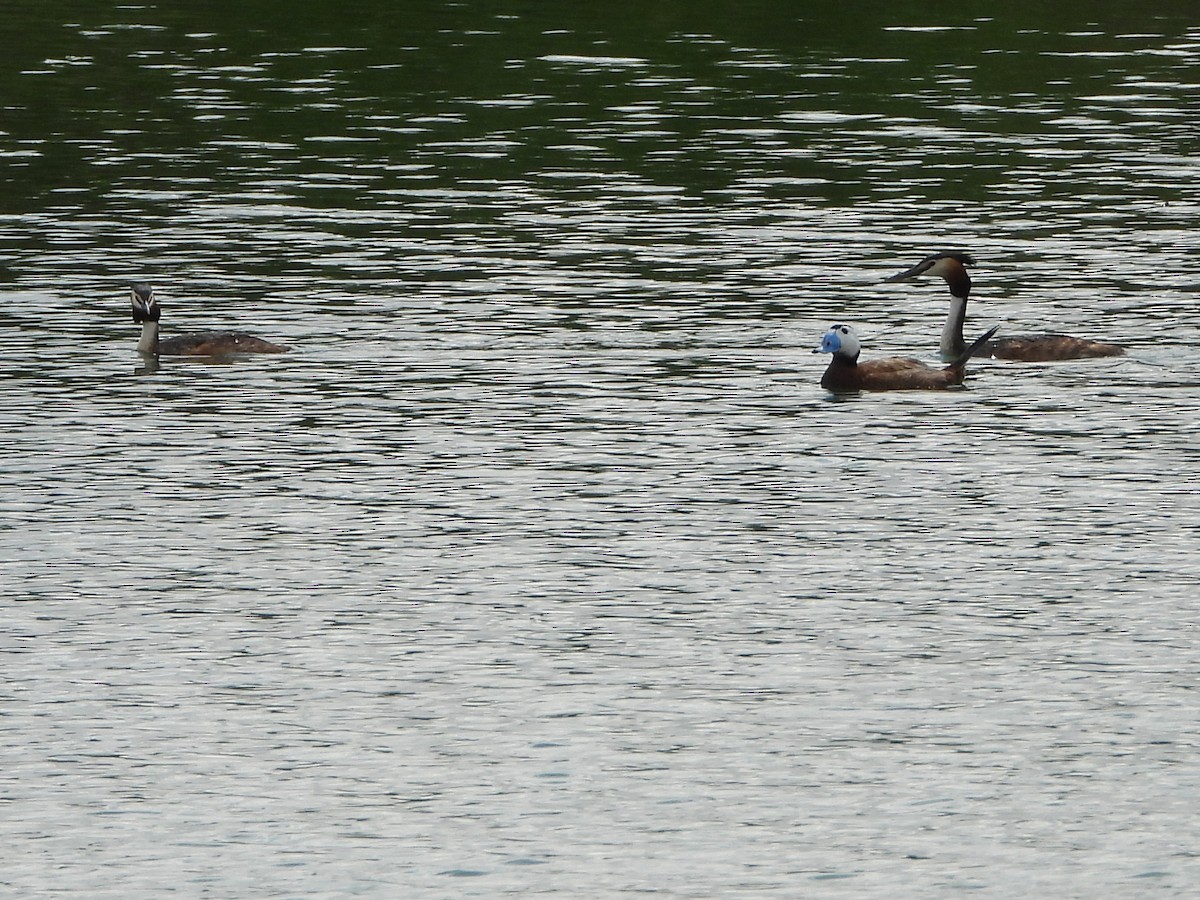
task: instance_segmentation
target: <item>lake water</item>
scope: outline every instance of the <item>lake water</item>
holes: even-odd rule
[[[1200,239],[1200,28],[1191,2],[1080,11],[1017,2],[991,17],[909,2],[817,11],[815,4],[571,5],[524,2],[284,4],[42,4],[5,14],[0,130],[0,404],[1,890],[13,896],[962,896],[1193,896],[1200,881],[1198,722],[1200,583]],[[948,248],[978,257],[968,331],[1053,329],[1126,344],[1126,358],[1034,365],[979,360],[964,390],[832,397],[817,386],[826,358],[810,353],[831,321],[853,321],[866,336],[865,356],[935,355],[948,295],[940,280],[881,283],[926,254]],[[223,363],[138,357],[126,292],[138,278],[155,282],[166,332],[238,327],[294,346],[292,353]]]

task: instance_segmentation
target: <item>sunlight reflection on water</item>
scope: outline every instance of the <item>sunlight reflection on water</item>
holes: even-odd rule
[[[1195,879],[1189,702],[1196,565],[1196,209],[1185,73],[1200,51],[1194,32],[1113,40],[1076,32],[891,22],[875,47],[793,51],[715,37],[591,40],[543,21],[515,45],[520,16],[413,31],[392,51],[351,28],[298,35],[292,48],[186,21],[170,32],[76,23],[78,43],[22,71],[65,92],[80,123],[51,122],[42,136],[0,135],[0,152],[31,179],[12,185],[0,232],[13,280],[1,297],[0,572],[9,594],[6,794],[13,889],[186,890],[393,893],[661,892],[791,892],[846,881],[862,894],[956,895],[968,886],[1008,897],[1030,872],[1050,891],[1122,892],[1132,878],[1173,889]],[[982,360],[961,392],[829,398],[812,347],[832,319],[852,319],[869,338],[866,354],[934,356],[948,297],[941,282],[881,283],[925,253],[951,247],[977,256],[970,325],[1060,329],[1127,344],[1127,358],[1032,366]],[[164,332],[240,327],[295,346],[290,355],[226,363],[139,360],[125,295],[132,277],[153,278],[164,300]],[[939,72],[916,58],[947,27],[1055,61],[1058,82],[999,80],[1010,61],[964,50]],[[88,91],[103,66],[139,101]],[[469,80],[459,50],[494,77]],[[58,153],[63,177],[37,166]]]

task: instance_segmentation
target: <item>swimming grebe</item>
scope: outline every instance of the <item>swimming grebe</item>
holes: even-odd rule
[[[140,352],[147,355],[227,356],[240,353],[275,353],[286,352],[289,348],[240,332],[204,332],[181,335],[159,341],[159,324],[161,310],[150,284],[139,281],[131,286],[132,317],[134,322],[142,324],[142,335],[137,347]]]
[[[971,279],[965,267],[976,264],[968,254],[947,252],[929,256],[911,269],[888,278],[885,282],[899,282],[926,273],[942,277],[948,284],[952,298],[949,314],[942,331],[940,342],[940,351],[944,358],[952,358],[962,353],[966,345],[963,336],[966,307],[971,287]],[[1119,345],[1056,334],[1046,333],[1002,338],[983,347],[977,355],[1032,362],[1119,356],[1126,352]]]
[[[918,360],[910,358],[888,358],[858,363],[861,346],[857,333],[851,325],[838,324],[830,327],[818,349],[812,352],[827,352],[833,355],[820,383],[822,387],[834,392],[901,390],[929,390],[944,389],[961,384],[965,376],[965,366],[974,351],[985,344],[1000,326],[994,326],[969,346],[950,364],[942,368],[933,368]]]

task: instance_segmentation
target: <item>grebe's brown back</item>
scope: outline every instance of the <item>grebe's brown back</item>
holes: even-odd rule
[[[964,253],[944,252],[927,257],[910,269],[888,278],[885,282],[897,282],[925,274],[940,276],[946,281],[952,298],[949,314],[943,328],[940,341],[940,350],[944,358],[953,358],[960,354],[966,346],[963,334],[967,303],[972,283],[966,268],[975,264],[973,258]],[[978,350],[977,355],[1030,362],[1106,357],[1123,355],[1125,351],[1120,345],[1052,333],[1006,337],[990,342]]]
[[[180,335],[165,339],[159,338],[159,327],[161,308],[149,283],[138,282],[131,285],[132,318],[134,322],[142,325],[142,334],[137,348],[141,353],[152,356],[168,355],[203,356],[223,357],[243,353],[279,353],[291,349],[242,332],[203,332]]]
[[[821,386],[834,392],[901,390],[935,390],[946,389],[961,384],[966,376],[965,367],[973,352],[988,341],[1000,327],[996,325],[974,342],[947,366],[939,368],[931,367],[916,359],[896,357],[859,362],[861,343],[853,325],[837,324],[830,327],[818,349],[813,351],[832,353],[832,359],[821,380]]]

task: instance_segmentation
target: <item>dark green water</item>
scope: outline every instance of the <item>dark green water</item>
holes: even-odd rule
[[[6,666],[0,713],[1,886],[14,895],[659,896],[1190,896],[1197,880],[1196,775],[1197,415],[1200,19],[1191,3],[939,7],[923,4],[238,3],[115,5],[21,4],[0,18],[0,432],[0,643]],[[980,360],[965,391],[832,399],[817,386],[825,359],[809,352],[831,320],[854,321],[870,354],[934,357],[948,294],[937,280],[884,285],[883,279],[943,248],[977,256],[968,328],[1053,329],[1125,343],[1127,357],[1032,366]],[[291,354],[219,364],[138,357],[126,291],[140,277],[155,281],[166,332],[239,327],[294,346]]]

